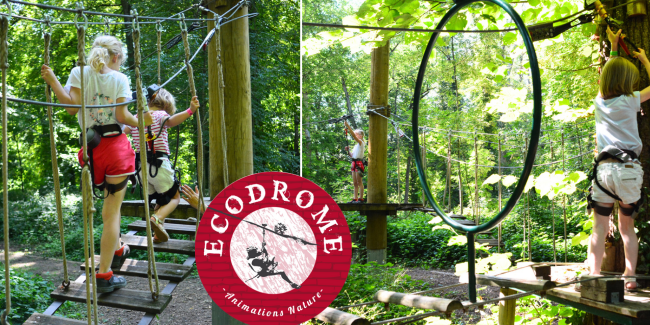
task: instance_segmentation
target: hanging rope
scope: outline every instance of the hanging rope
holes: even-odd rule
[[[158,85],[162,85],[161,74],[161,47],[162,27],[160,21],[156,21],[157,42],[157,69]]]
[[[498,173],[501,177],[502,173],[501,165],[502,167],[502,143],[501,134],[499,134],[498,139]],[[498,183],[498,208],[500,212],[502,209],[502,179],[500,176]],[[501,249],[502,235],[502,223],[499,223],[498,230],[498,240],[497,251],[499,254]]]
[[[6,308],[3,312],[0,320],[3,325],[8,324],[7,320],[8,316],[11,311],[11,303],[10,270],[9,257],[10,253],[9,244],[9,221],[8,216],[9,212],[8,205],[8,149],[7,144],[8,140],[7,129],[7,102],[6,98],[7,92],[7,70],[9,66],[8,61],[8,46],[7,37],[9,26],[9,20],[5,15],[0,18],[0,68],[2,71],[2,154],[3,202],[3,215],[4,237],[5,285]],[[11,9],[10,5],[7,6]]]
[[[227,145],[225,117],[225,86],[222,63],[221,56],[221,37],[220,33],[221,21],[216,17],[216,13],[212,13],[215,15],[216,40],[216,48],[218,71],[219,87],[219,91],[218,95],[220,108],[219,109],[221,123],[221,143],[223,160],[222,161],[222,166],[224,182],[224,186],[230,184],[229,179],[229,174],[227,158]],[[198,224],[198,217],[197,219],[197,226]]]
[[[554,262],[557,263],[557,253],[556,242],[556,238],[555,233],[556,235],[555,214],[555,196],[551,201],[552,230],[553,236],[553,244]],[[551,156],[551,160],[554,160],[554,152],[552,143],[551,141],[550,148]]]
[[[563,197],[563,206],[564,228],[564,238],[565,260],[565,264],[568,260],[567,236],[567,227],[566,204],[566,194],[564,194]],[[565,160],[565,147],[564,128],[562,128],[561,131],[561,137],[562,159],[562,163],[563,173],[567,172],[566,171]]]
[[[140,67],[141,62],[140,43],[140,27],[136,10],[132,10],[131,13],[133,16],[133,32],[135,72],[136,82],[138,118],[138,127],[140,148],[146,148],[145,135],[144,109],[147,105],[144,96]],[[153,301],[157,300],[159,295],[160,289],[159,281],[156,268],[152,234],[151,226],[148,219],[146,223],[148,262],[148,281]],[[144,199],[144,213],[147,219],[150,217],[149,210],[148,180],[148,173],[142,173],[142,191]],[[140,150],[140,158],[142,166],[147,166],[147,159],[146,150]],[[155,282],[155,289],[152,283]]]
[[[198,231],[201,215],[201,209],[204,205],[203,188],[203,149],[202,130],[200,114],[200,110],[195,111],[195,117],[197,124],[197,156],[196,160],[197,168],[197,178],[199,197],[199,201],[196,219],[196,231]],[[180,15],[181,20],[180,25],[185,53],[185,64],[187,69],[188,79],[191,95],[192,97],[196,96],[196,90],[193,75],[193,69],[190,60],[190,51],[188,37],[187,27],[185,23],[185,18],[183,14]]]
[[[55,140],[55,133],[53,125],[53,110],[51,106],[47,107],[50,137],[51,157],[54,187],[58,224],[61,243],[63,263],[63,280],[62,285],[67,289],[70,283],[69,279],[65,247],[65,243],[63,219],[60,182],[59,176],[57,152]],[[44,64],[48,66],[50,65],[50,48],[51,38],[50,25],[46,24],[46,29],[44,33]],[[45,87],[45,96],[47,102],[52,102],[50,85],[46,84]]]
[[[95,211],[92,184],[92,178],[89,166],[89,160],[86,133],[86,113],[84,75],[86,62],[85,51],[85,41],[87,17],[82,14],[85,22],[81,25],[77,23],[78,17],[75,16],[75,25],[77,29],[77,38],[78,64],[80,71],[80,97],[82,98],[79,113],[81,116],[82,141],[83,145],[82,154],[82,159],[84,163],[82,170],[82,197],[84,232],[84,253],[85,261],[92,266],[86,269],[86,297],[88,324],[91,325],[93,320],[98,325],[96,283],[94,259],[94,239],[92,225],[92,216]],[[93,252],[93,256],[89,256],[89,251]],[[80,11],[84,7],[79,4]]]

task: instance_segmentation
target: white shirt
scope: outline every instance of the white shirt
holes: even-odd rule
[[[363,159],[364,157],[365,148],[365,144],[362,139],[361,142],[361,144],[357,143],[354,147],[352,151],[351,156],[354,159]]]
[[[113,71],[103,74],[99,73],[93,70],[89,65],[84,68],[84,101],[86,105],[95,105],[114,104],[117,99],[123,97],[127,99],[131,99],[130,83],[127,76],[117,71]],[[115,107],[107,107],[105,108],[98,108],[86,109],[86,127],[89,128],[95,125],[102,125],[117,124],[123,127],[123,124],[117,122],[115,115]],[[75,67],[71,72],[66,84],[66,88],[72,87],[81,88],[80,79],[80,67]],[[81,127],[81,116],[77,114],[79,124]]]
[[[597,141],[599,153],[608,145],[612,145],[620,149],[630,150],[640,155],[642,148],[642,143],[639,136],[637,120],[637,114],[640,110],[641,104],[639,91],[635,91],[633,96],[621,96],[605,100],[599,95],[594,99]]]

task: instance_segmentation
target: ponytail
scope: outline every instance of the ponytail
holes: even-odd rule
[[[93,46],[88,56],[87,60],[88,64],[94,71],[99,72],[111,62],[113,56],[117,56],[121,66],[124,60],[124,57],[122,47],[122,43],[116,38],[112,36],[104,35],[102,36],[98,36],[93,43]]]

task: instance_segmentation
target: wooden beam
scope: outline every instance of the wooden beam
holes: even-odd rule
[[[370,325],[370,321],[355,315],[350,314],[333,308],[328,307],[315,317],[315,318],[326,323],[337,325]]]
[[[172,299],[171,295],[165,294],[159,294],[158,300],[154,301],[149,291],[145,291],[123,288],[109,293],[98,294],[97,301],[98,305],[122,309],[155,313],[162,313]],[[52,299],[67,300],[84,303],[86,302],[86,284],[75,282],[71,282],[67,291],[58,286],[51,294]]]
[[[66,318],[55,316],[46,315],[38,313],[34,313],[22,325],[85,325],[88,323],[83,321]]]
[[[187,265],[168,263],[163,263],[157,262],[156,265],[157,273],[160,280],[167,280],[177,282],[183,281],[192,272],[192,265]],[[118,269],[111,269],[115,274],[120,275],[148,278],[148,262],[140,260],[126,259],[123,265]],[[99,265],[99,255],[95,255],[95,265]],[[80,266],[81,270],[85,270],[86,262]]]
[[[516,300],[508,300],[504,301],[500,301],[499,304],[499,314],[498,312],[499,317],[498,321],[499,321],[498,325],[514,325],[515,321]],[[518,292],[508,288],[500,288],[500,297],[503,297],[515,294]]]
[[[574,290],[573,287],[560,287],[547,291],[547,297],[557,297],[563,300],[583,305],[597,309],[625,316],[641,319],[645,319],[645,322],[639,322],[646,324],[650,323],[650,292],[642,291],[630,293],[625,292],[625,299],[623,303],[615,304],[607,303],[581,297],[581,293]]]
[[[195,252],[195,246],[193,241],[185,240],[180,240],[170,239],[166,242],[162,243],[154,243],[154,250],[157,252],[164,252],[182,254],[192,256],[194,256]],[[147,250],[147,236],[141,236],[129,235],[123,234],[120,239],[132,249]]]
[[[546,280],[515,279],[511,278],[503,278],[494,276],[490,276],[478,274],[477,277],[477,283],[483,285],[502,287],[514,288],[525,291],[546,291],[552,289],[557,285],[554,282]]]
[[[195,235],[196,227],[195,223],[190,225],[170,223],[165,222],[164,227],[167,232],[171,234],[181,234],[193,236]],[[146,231],[146,221],[142,220],[139,220],[132,223],[127,226],[129,230]]]
[[[144,209],[144,201],[140,200],[133,200],[129,201],[124,201],[121,207],[121,215],[124,216],[136,217],[145,218]],[[191,217],[196,217],[196,210],[189,205],[183,198],[181,200],[177,208],[171,213],[169,217],[180,219],[187,219]],[[209,206],[210,200],[211,201],[209,197],[205,197],[204,200],[205,204]]]
[[[374,299],[381,302],[388,303],[421,309],[434,310],[446,313],[463,308],[461,301],[449,299],[416,295],[414,294],[407,294],[389,291],[381,290],[374,295]]]
[[[382,116],[370,113],[369,119],[368,142],[367,197],[367,203],[387,203],[387,120]],[[388,42],[383,46],[372,50],[371,59],[371,77],[369,102],[372,108],[380,108],[377,112],[385,116],[389,116],[389,110],[381,107],[388,107],[389,69],[390,43]],[[367,226],[366,230],[367,236],[366,244],[367,248],[368,262],[373,261],[381,264],[385,263],[387,243],[387,219],[385,214],[368,213]]]

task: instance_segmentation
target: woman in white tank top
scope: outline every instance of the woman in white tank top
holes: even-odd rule
[[[352,159],[351,171],[354,187],[354,199],[349,203],[364,203],[364,191],[362,175],[365,170],[363,163],[364,154],[365,150],[364,133],[362,129],[354,130],[352,129],[347,121],[344,121],[347,130],[356,142],[356,143],[351,153],[349,151],[349,147],[345,147]]]

